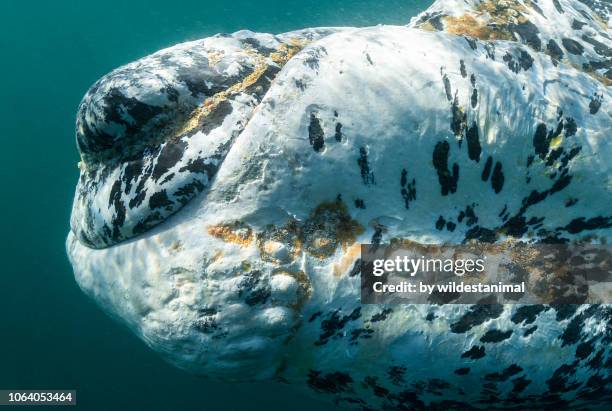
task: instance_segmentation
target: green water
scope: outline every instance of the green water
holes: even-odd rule
[[[305,397],[284,386],[261,384],[228,385],[190,376],[164,363],[132,334],[103,314],[77,287],[64,251],[73,191],[78,175],[74,133],[74,115],[81,96],[97,78],[116,67],[172,44],[245,28],[255,31],[280,32],[311,26],[366,26],[380,23],[403,24],[430,4],[431,0],[376,0],[334,1],[330,0],[188,1],[82,1],[59,0],[55,2],[2,0],[0,7],[0,93],[1,188],[0,225],[3,234],[0,251],[0,314],[0,389],[77,389],[78,409],[97,410],[334,410],[332,406]]]

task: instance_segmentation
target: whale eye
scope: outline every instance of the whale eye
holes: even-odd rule
[[[85,95],[78,109],[76,124],[76,139],[81,158],[81,174],[77,187],[71,220],[71,228],[81,242],[92,248],[104,248],[143,233],[163,221],[208,187],[234,141],[238,137],[284,63],[303,47],[302,43],[265,34],[239,32],[232,35],[220,35],[171,47],[115,70],[97,81]]]

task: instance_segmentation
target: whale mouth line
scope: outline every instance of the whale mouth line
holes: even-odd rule
[[[79,166],[81,173],[76,192],[71,220],[71,229],[82,244],[97,249],[109,247],[142,234],[164,221],[208,188],[235,140],[241,133],[282,67],[309,42],[308,38],[284,37],[240,31],[232,35],[223,35],[166,49],[111,72],[93,85],[79,106],[76,131],[77,143],[81,156]]]

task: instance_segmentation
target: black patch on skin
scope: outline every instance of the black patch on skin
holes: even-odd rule
[[[574,19],[572,23],[572,29],[576,30],[580,30],[588,23],[581,22],[575,19]]]
[[[495,44],[493,43],[485,43],[484,46],[487,57],[494,61],[495,61]]]
[[[244,274],[244,277],[238,285],[238,292],[239,298],[246,294],[245,301],[246,305],[252,306],[265,303],[271,295],[271,290],[269,284],[262,284],[261,281],[262,273],[256,270]]]
[[[319,311],[312,314],[308,321],[310,323],[314,321],[314,320],[322,315],[322,313],[323,312]]]
[[[502,382],[507,380],[511,377],[523,371],[521,367],[515,364],[511,364],[508,368],[504,369],[501,373],[490,373],[485,376],[485,380],[497,382]]]
[[[467,218],[466,223],[464,223],[468,226],[472,226],[478,222],[478,218],[474,212],[474,210],[473,206],[468,205],[466,208],[465,212],[460,213],[460,220],[463,220],[463,218]]]
[[[374,65],[374,64],[369,54],[367,52],[365,55],[367,60],[370,65]]]
[[[527,325],[533,323],[536,319],[539,314],[549,309],[550,308],[540,304],[538,305],[527,305],[519,307],[516,311],[511,317],[511,321],[516,324],[523,323]]]
[[[309,141],[315,152],[320,152],[324,147],[324,133],[319,120],[314,113],[310,113],[310,123],[308,129],[309,137]]]
[[[572,220],[569,224],[562,228],[558,229],[566,231],[572,234],[576,234],[581,232],[587,230],[603,229],[612,227],[612,217],[595,217],[587,220],[583,216]]]
[[[386,397],[390,392],[389,390],[383,387],[378,384],[378,379],[375,377],[370,376],[366,376],[363,382],[362,383],[363,386],[367,388],[371,388],[375,396],[380,397]]]
[[[405,203],[405,208],[409,210],[409,206],[412,201],[416,200],[416,182],[414,177],[410,183],[408,181],[407,172],[404,168],[401,173],[400,182],[400,186],[402,187],[400,192]]]
[[[520,50],[519,61],[521,68],[525,71],[529,70],[533,65],[534,61],[534,60],[529,53],[523,50]]]
[[[146,191],[144,190],[140,190],[142,191],[137,191],[136,195],[131,199],[130,200],[128,204],[129,208],[132,209],[141,205],[143,200],[146,196]]]
[[[575,344],[579,341],[581,336],[581,332],[584,326],[585,321],[588,319],[597,311],[598,307],[597,305],[593,305],[588,308],[573,317],[566,328],[563,333],[559,338],[562,342],[562,347]]]
[[[177,164],[181,159],[187,147],[187,142],[180,140],[166,143],[161,149],[151,176],[157,182],[161,176],[163,176],[166,172]]]
[[[604,355],[604,350],[603,348],[599,350],[587,364],[588,367],[593,370],[598,370],[602,368]],[[605,368],[610,368],[607,364]]]
[[[452,113],[451,122],[451,129],[456,136],[461,136],[461,135],[466,127],[467,120],[467,116],[459,105],[458,98],[456,94],[451,107],[451,115]]]
[[[313,344],[318,345],[325,345],[331,337],[337,337],[345,326],[350,321],[354,321],[361,317],[361,308],[359,307],[352,311],[349,315],[343,316],[339,315],[340,309],[333,312],[325,319],[321,321],[321,328],[322,332],[319,337],[319,339]]]
[[[596,53],[602,56],[607,57],[612,57],[612,49],[600,42],[587,35],[583,34],[581,37],[584,41],[592,45],[595,52]]]
[[[602,70],[606,69],[607,70],[604,74],[605,78],[612,79],[611,73],[612,71],[612,59],[606,59],[608,60],[596,61],[591,60],[582,64],[583,70],[589,72],[596,70]]]
[[[532,334],[536,331],[538,327],[534,325],[534,326],[531,327],[526,329],[523,335],[523,337],[526,337]]]
[[[211,334],[215,332],[219,327],[214,317],[218,312],[215,307],[208,307],[197,310],[199,317],[193,324],[194,328],[201,332],[205,334]]]
[[[489,156],[486,161],[481,177],[482,181],[487,181],[490,175],[490,174],[492,167],[493,161],[491,156]]]
[[[125,184],[124,194],[128,194],[131,190],[132,186],[132,182],[135,182],[141,175],[143,170],[144,162],[142,158],[137,158],[131,161],[128,161],[123,172],[122,176],[122,180]]]
[[[188,171],[192,173],[206,174],[210,179],[217,172],[218,166],[212,163],[208,162],[206,158],[200,157],[194,160],[190,160],[188,164],[180,168],[179,171],[180,172]]]
[[[472,50],[477,50],[477,44],[476,40],[469,37],[464,37],[464,38],[468,43],[468,44]]]
[[[469,366],[464,368],[460,368],[455,370],[454,373],[458,375],[465,375],[469,374],[470,370]]]
[[[527,222],[524,214],[529,207],[533,205],[541,202],[549,196],[566,188],[572,182],[572,175],[569,174],[567,166],[570,160],[580,152],[580,148],[576,147],[570,151],[567,155],[563,156],[560,161],[561,165],[558,167],[559,177],[556,172],[553,177],[555,181],[549,189],[542,191],[533,190],[527,197],[523,198],[520,210],[512,217],[507,220],[501,228],[508,235],[515,237],[520,237],[527,233],[530,223]],[[561,134],[564,126],[561,120],[556,129],[552,130],[548,133],[545,124],[538,124],[534,138],[534,144],[535,150],[541,159],[545,159],[549,149],[550,141]],[[554,241],[559,242],[566,242],[566,239],[559,238],[555,238]],[[566,228],[559,227],[557,231],[562,231]],[[533,161],[530,158],[528,165]]]
[[[460,72],[462,77],[465,78],[467,77],[467,74],[464,60],[460,60]]]
[[[503,306],[499,304],[487,304],[488,301],[483,301],[482,304],[474,305],[455,323],[451,324],[450,329],[452,333],[465,333],[475,326],[482,324],[488,320],[498,318],[503,311]]]
[[[571,207],[577,203],[578,201],[578,199],[573,197],[565,200],[565,207]]]
[[[585,359],[589,356],[590,356],[593,351],[594,353],[594,348],[593,341],[586,341],[581,343],[577,346],[575,354],[576,358],[580,359],[581,360]]]
[[[444,28],[444,27],[441,21],[441,18],[444,17],[444,16],[440,14],[436,14],[436,15],[429,19],[429,23],[438,31],[442,31]]]
[[[120,237],[120,229],[123,225],[125,221],[126,211],[125,205],[121,199],[121,180],[116,180],[113,185],[109,197],[109,207],[113,206],[115,210],[111,221],[112,229],[112,236],[113,240],[117,241]]]
[[[577,130],[577,125],[574,119],[568,116],[565,120],[564,125],[565,135],[566,137],[570,137],[576,134]]]
[[[560,3],[559,4],[559,0],[553,0],[553,3],[557,11],[562,14],[564,13],[564,11]]]
[[[569,377],[575,375],[577,365],[577,361],[571,364],[564,364],[555,370],[551,378],[546,381],[547,384],[551,393],[567,392],[572,391],[578,388],[581,384],[577,382],[567,385],[569,382]]]
[[[478,103],[478,92],[476,88],[473,88],[472,94],[471,97],[471,104],[472,108],[476,108],[476,107]]]
[[[440,390],[445,390],[449,388],[450,388],[450,384],[447,382],[441,379],[435,378],[428,380],[426,391],[435,395],[442,395],[442,391],[441,393]]]
[[[512,393],[517,394],[525,390],[527,387],[532,381],[527,379],[524,375],[513,380],[512,381],[513,386],[512,391]]]
[[[502,190],[504,183],[505,178],[504,177],[502,170],[502,166],[501,162],[498,161],[495,166],[493,170],[493,172],[491,180],[492,187],[495,193],[497,194]]]
[[[541,41],[538,35],[539,31],[537,27],[529,21],[525,21],[525,22],[517,24],[510,24],[509,28],[513,33],[518,34],[523,41],[532,48],[537,51],[541,51]],[[515,40],[519,40],[518,38]]]
[[[146,192],[145,185],[151,176],[153,169],[153,165],[151,164],[146,167],[146,169],[141,173],[140,180],[135,188],[134,197],[130,200],[129,205],[130,208],[134,208],[140,206],[146,196]]]
[[[552,39],[550,39],[547,44],[547,50],[552,60],[555,65],[563,58],[564,54],[562,50],[556,42]]]
[[[307,57],[303,60],[303,64],[309,68],[314,71],[318,71],[319,67],[319,61],[323,56],[328,54],[326,48],[321,46],[317,46],[319,47],[314,47],[309,49],[307,53]]]
[[[452,93],[450,81],[448,78],[448,77],[445,73],[443,76],[443,80],[445,91],[448,101],[451,101],[452,99]]]
[[[495,329],[487,331],[481,338],[480,341],[484,343],[497,343],[505,340],[509,338],[512,334],[512,330],[502,331]]]
[[[117,88],[111,88],[102,98],[103,113],[102,118],[105,123],[110,125],[114,123],[123,126],[125,131],[124,137],[120,139],[106,132],[106,127],[101,123],[94,130],[90,127],[89,122],[85,120],[85,109],[79,107],[79,114],[82,118],[83,134],[77,132],[77,140],[80,150],[89,154],[99,154],[113,147],[120,140],[122,145],[130,145],[142,138],[140,131],[150,122],[154,120],[165,108],[149,105],[133,97],[127,97]],[[95,84],[87,94],[96,94]]]
[[[436,229],[438,230],[442,230],[444,227],[446,222],[443,216],[439,216],[439,217],[435,225]]]
[[[191,133],[194,134],[199,130],[203,132],[206,135],[210,134],[210,132],[222,125],[223,121],[228,115],[232,113],[233,109],[231,102],[227,100],[223,100],[207,115],[202,118],[198,128]]]
[[[437,172],[439,181],[441,188],[441,193],[444,197],[450,193],[455,193],[457,188],[457,184],[459,176],[459,167],[457,163],[454,163],[452,175],[448,168],[448,158],[450,147],[447,141],[437,142],[433,152],[433,164]]]
[[[520,72],[519,65],[516,61],[514,61],[513,57],[510,53],[506,53],[503,57],[503,61],[507,63],[508,68],[515,73],[516,73]]]
[[[548,157],[546,162],[546,166],[552,166],[559,157],[564,153],[564,149],[560,147],[551,151]]]
[[[465,242],[472,240],[476,240],[487,243],[494,243],[497,238],[495,231],[479,226],[475,226],[467,231],[465,237]]]
[[[578,305],[572,304],[558,304],[560,305],[551,304],[551,307],[555,309],[556,313],[556,321],[558,322],[572,317],[576,312],[578,308]]]
[[[467,129],[466,136],[468,148],[468,155],[470,159],[479,162],[480,157],[482,149],[480,145],[478,127],[474,121],[473,124]]]
[[[505,54],[502,59],[506,63],[510,70],[518,74],[521,68],[525,71],[529,70],[532,66],[534,61],[530,54],[523,50],[520,50],[518,61],[514,60],[514,57],[509,53]]]
[[[176,103],[178,102],[178,100],[179,94],[177,90],[170,85],[168,84],[160,90],[160,92],[165,93],[169,101]]]
[[[431,312],[429,313],[428,313],[425,319],[430,322],[434,320],[436,317],[435,313]]]
[[[389,314],[390,314],[394,311],[390,308],[386,308],[388,309],[385,309],[379,313],[378,313],[373,316],[372,317],[370,321],[373,322],[377,322],[386,320]]]
[[[375,229],[375,233],[374,231],[371,241],[373,245],[378,245],[381,243],[382,239],[383,230],[382,230],[381,226],[377,226]]]
[[[171,173],[164,177],[164,179],[158,184],[163,185],[167,183],[172,180],[175,176],[175,173]],[[127,195],[127,192],[126,193]]]
[[[294,79],[295,86],[301,91],[303,91],[306,89],[306,85],[302,79]]]
[[[370,170],[368,159],[368,153],[366,147],[360,147],[359,152],[360,156],[357,160],[357,164],[359,165],[362,180],[365,185],[375,184],[374,178],[374,174]]]
[[[239,43],[244,44],[251,46],[246,48],[252,48],[258,52],[259,53],[264,55],[268,55],[276,50],[263,46],[257,39],[253,38],[248,38],[244,39],[241,39]]]
[[[572,39],[567,38],[563,38],[562,43],[565,49],[570,53],[576,55],[582,55],[584,51],[584,47],[579,43],[576,41]]]
[[[342,140],[342,124],[338,122],[335,127],[335,132],[334,137],[337,142],[341,142]]]
[[[455,230],[456,226],[456,224],[450,221],[449,220],[446,224],[446,227],[448,231],[453,232]]]
[[[158,208],[171,207],[174,203],[168,198],[166,190],[162,190],[151,195],[149,199],[149,208],[153,210]]]
[[[361,209],[366,209],[366,207],[364,201],[365,200],[359,199],[355,199],[355,207]]]
[[[137,235],[141,234],[145,232],[154,226],[159,223],[162,218],[159,212],[155,212],[150,214],[144,219],[138,222],[134,227],[132,231],[132,235]]]
[[[389,379],[393,385],[401,385],[405,383],[404,377],[405,373],[407,370],[407,368],[402,366],[390,366],[388,372],[387,372]]]
[[[474,210],[475,204],[471,204],[473,205],[468,205],[465,210],[466,211],[461,211],[458,216],[458,222],[460,223],[467,217],[466,223],[464,223],[468,226],[472,226],[478,222],[478,218],[475,213]]]
[[[537,4],[537,0],[536,0],[530,4],[533,9],[534,7],[534,11],[535,10],[541,15],[546,18],[543,11]]]
[[[601,106],[601,102],[603,98],[603,95],[599,95],[595,94],[592,98],[589,104],[590,115],[591,114],[596,114],[599,110]]]
[[[483,346],[474,346],[465,352],[461,355],[461,358],[467,358],[476,360],[484,357],[485,355],[485,347]]]
[[[544,159],[549,149],[550,141],[548,138],[546,124],[540,123],[537,127],[533,139],[533,144],[536,154],[542,159]]]
[[[196,194],[204,190],[204,186],[199,180],[195,180],[179,188],[174,194],[182,204],[186,204]]]
[[[308,376],[307,385],[315,391],[323,393],[334,394],[349,391],[351,385],[353,381],[349,374],[342,372],[338,372],[338,371],[325,374],[322,371],[310,370]]]

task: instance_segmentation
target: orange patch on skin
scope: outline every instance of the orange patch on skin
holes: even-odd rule
[[[346,251],[339,263],[334,264],[333,269],[333,273],[335,277],[339,277],[346,274],[350,269],[356,260],[360,257],[361,253],[361,244],[357,243],[353,243]]]
[[[447,16],[443,18],[446,32],[456,35],[464,35],[484,40],[511,40],[512,38],[511,33],[498,29],[492,28],[484,24],[469,14],[465,14],[457,17],[451,16]]]
[[[220,239],[223,241],[245,246],[249,245],[252,241],[254,237],[252,229],[246,224],[239,222],[233,222],[235,223],[224,224],[208,227],[208,233],[216,238]]]

